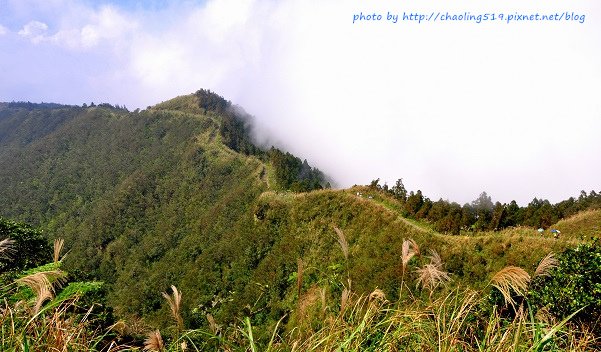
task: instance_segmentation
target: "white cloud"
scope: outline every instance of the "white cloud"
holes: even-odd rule
[[[587,22],[524,23],[361,23],[352,25],[352,15],[358,12],[464,11],[567,11],[549,2],[539,1],[526,4],[516,0],[488,4],[459,0],[449,4],[436,1],[379,1],[330,1],[208,0],[198,6],[191,2],[174,3],[158,10],[127,10],[114,6],[91,7],[77,1],[55,0],[44,5],[46,23],[31,21],[18,33],[32,41],[52,43],[62,48],[96,54],[106,60],[106,69],[82,80],[89,88],[128,105],[142,107],[202,88],[215,90],[253,113],[264,130],[271,130],[291,151],[311,160],[346,186],[380,177],[391,183],[402,176],[410,189],[421,188],[427,195],[465,202],[475,198],[483,189],[504,202],[515,198],[524,203],[536,196],[559,200],[576,194],[581,189],[599,188],[600,159],[601,105],[594,93],[601,91],[601,46],[601,25],[591,17],[601,10],[601,5],[591,0],[571,4],[569,10],[587,14]],[[27,6],[14,4],[26,13]]]
[[[270,29],[262,20],[269,16],[269,11],[275,6],[261,1],[208,1],[204,7],[186,8],[172,8],[169,16],[179,18],[159,34],[151,30],[139,31],[131,43],[129,66],[133,75],[151,93],[146,97],[156,100],[167,99],[175,94],[182,94],[192,92],[202,87],[210,88],[230,95],[230,99],[235,100],[237,96],[231,96],[241,86],[247,85],[250,79],[261,78],[256,77],[270,61]]]
[[[30,21],[17,33],[36,44],[42,42],[50,43],[72,49],[90,49],[104,43],[108,43],[112,46],[120,45],[135,31],[137,24],[133,18],[129,17],[114,7],[106,4],[95,11],[88,8],[83,8],[76,14],[77,18],[70,17],[66,17],[57,25],[58,29],[55,33],[49,33],[49,27],[46,23],[38,21]],[[76,15],[72,12],[68,12],[71,16]]]
[[[136,21],[121,12],[112,6],[102,6],[98,12],[93,14],[89,20],[89,23],[82,27],[79,31],[79,36],[75,37],[77,45],[87,48],[96,46],[102,41],[109,41],[118,40],[122,38],[127,38],[137,27]]]
[[[23,28],[17,33],[21,36],[31,40],[35,44],[36,44],[46,39],[46,33],[48,29],[48,25],[42,22],[33,20],[23,26]]]
[[[7,34],[10,31],[7,28],[0,24],[0,36]]]

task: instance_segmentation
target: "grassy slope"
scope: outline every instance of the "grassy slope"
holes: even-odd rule
[[[220,142],[218,116],[202,114],[193,96],[181,96],[137,115],[102,108],[38,111],[0,111],[11,119],[0,119],[0,128],[7,120],[20,135],[0,136],[3,151],[0,155],[0,206],[4,215],[40,225],[52,233],[66,238],[72,249],[68,257],[71,267],[98,275],[112,283],[111,301],[120,314],[142,315],[155,322],[163,321],[169,315],[160,293],[174,283],[184,292],[183,314],[190,325],[206,324],[205,313],[211,313],[220,322],[232,321],[235,317],[251,315],[255,324],[271,324],[295,307],[297,299],[296,277],[298,259],[302,258],[304,270],[301,295],[326,287],[329,302],[334,305],[349,277],[354,292],[367,293],[379,286],[390,298],[399,295],[401,242],[407,237],[416,240],[425,255],[432,248],[440,254],[455,282],[483,288],[496,271],[507,265],[519,265],[532,272],[539,260],[550,251],[558,251],[576,242],[572,236],[564,236],[558,240],[540,236],[535,230],[520,228],[468,236],[448,236],[437,233],[426,224],[401,217],[398,212],[401,205],[389,196],[373,193],[369,200],[367,188],[319,191],[302,194],[269,191],[270,167],[256,158],[234,153]],[[333,226],[341,228],[346,235],[351,250],[347,261],[342,254]],[[42,132],[40,126],[57,116],[63,119]],[[567,223],[556,225],[563,232],[569,232]],[[412,271],[406,278],[413,286]],[[357,197],[356,191],[364,192],[364,197]]]
[[[451,274],[455,284],[485,289],[494,273],[508,265],[518,265],[532,274],[539,261],[549,252],[557,252],[578,242],[568,239],[543,238],[533,229],[519,228],[497,232],[483,233],[476,236],[449,236],[437,233],[421,223],[402,218],[394,209],[396,200],[375,193],[373,199],[355,196],[356,189],[348,190],[327,190],[301,194],[269,192],[263,193],[255,211],[255,226],[251,232],[256,241],[245,250],[255,250],[260,260],[253,266],[250,281],[243,290],[233,296],[234,307],[250,305],[242,314],[254,316],[257,324],[270,323],[271,325],[286,313],[290,314],[289,329],[306,319],[302,303],[319,299],[318,291],[325,288],[328,310],[338,311],[342,291],[350,277],[353,293],[366,294],[378,287],[389,297],[398,297],[401,278],[401,257],[403,239],[412,238],[420,245],[423,255],[432,249],[440,253],[446,268]],[[349,244],[349,259],[345,259],[332,226],[337,226],[343,230]],[[416,294],[414,269],[422,259],[416,258],[410,264],[410,271],[404,280]],[[211,312],[221,321],[241,312],[218,307]],[[298,258],[303,260],[303,280],[299,298],[296,285]]]
[[[541,238],[535,230],[522,228],[480,234],[476,236],[449,236],[440,234],[421,224],[404,218],[380,200],[356,196],[353,191],[322,191],[294,196],[288,195],[281,196],[271,193],[262,195],[263,204],[275,213],[262,222],[276,222],[283,231],[281,240],[287,243],[290,263],[295,265],[295,255],[322,269],[328,265],[344,262],[332,225],[340,227],[346,234],[351,253],[348,265],[355,288],[363,292],[369,292],[377,286],[394,295],[397,289],[400,276],[400,260],[402,240],[411,237],[419,244],[424,255],[432,248],[439,253],[456,280],[478,287],[486,284],[493,273],[507,265],[519,265],[531,271],[549,251],[558,251],[576,242],[570,240],[547,238]],[[394,202],[391,198],[386,202]]]
[[[590,210],[579,213],[569,218],[560,221],[551,227],[552,228],[557,229],[561,231],[561,237],[575,239],[589,239],[594,236],[601,237],[601,209],[597,209],[595,210]]]

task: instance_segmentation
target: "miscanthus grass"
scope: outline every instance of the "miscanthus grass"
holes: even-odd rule
[[[61,300],[57,299],[65,280],[65,273],[58,269],[62,243],[56,242],[54,258],[57,269],[33,271],[17,280],[13,290],[30,289],[29,298],[16,301],[3,297],[0,303],[0,350],[13,351],[180,351],[447,351],[592,351],[600,348],[599,338],[583,328],[569,323],[571,316],[559,321],[541,309],[537,312],[531,310],[525,297],[532,277],[551,275],[558,262],[551,253],[542,259],[532,276],[522,268],[509,266],[492,275],[489,285],[481,291],[463,288],[445,287],[452,275],[444,270],[444,264],[437,252],[431,251],[429,256],[421,257],[419,246],[411,238],[403,241],[400,261],[403,273],[412,273],[406,280],[413,280],[414,285],[406,285],[407,290],[415,290],[407,297],[390,301],[383,290],[376,288],[369,294],[359,294],[352,289],[349,277],[339,292],[323,284],[311,286],[305,292],[301,292],[302,278],[295,284],[299,303],[292,311],[287,313],[266,333],[258,334],[251,317],[240,318],[237,324],[219,321],[210,314],[206,315],[207,327],[198,329],[187,329],[182,312],[182,293],[174,284],[169,292],[161,292],[169,307],[175,328],[161,331],[149,328],[145,331],[145,337],[134,343],[135,347],[118,344],[118,336],[128,329],[121,321],[102,331],[88,320],[92,308],[80,316],[72,313],[77,304],[77,297]],[[310,321],[299,320],[306,331],[299,332],[299,326],[286,326],[284,319],[297,314]],[[489,305],[491,290],[499,290],[506,306]],[[0,254],[9,253],[11,242],[0,242]],[[348,245],[340,230],[339,243],[344,252]],[[500,312],[510,304],[514,314],[509,317]],[[298,272],[302,272],[305,264],[300,258],[297,262]],[[417,257],[415,268],[410,271],[411,259]]]

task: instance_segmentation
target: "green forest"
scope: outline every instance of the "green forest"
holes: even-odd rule
[[[77,106],[20,102],[0,103],[0,268],[2,295],[0,350],[12,351],[213,351],[592,351],[600,349],[601,275],[601,193],[591,190],[555,204],[536,198],[524,206],[496,202],[484,191],[477,199],[464,205],[441,199],[433,201],[419,191],[407,190],[400,177],[392,187],[376,180],[346,189],[332,189],[334,181],[310,163],[275,146],[258,144],[253,138],[253,116],[216,93],[204,89],[135,112],[106,103]]]
[[[491,197],[484,192],[475,200],[462,206],[457,203],[440,199],[435,202],[423,195],[421,191],[407,193],[401,179],[398,179],[392,188],[385,184],[381,186],[378,178],[370,183],[370,189],[380,190],[391,195],[403,204],[400,210],[403,216],[415,219],[424,219],[431,223],[437,231],[445,233],[457,235],[464,231],[471,231],[500,230],[511,227],[524,226],[546,229],[550,227],[561,219],[567,218],[585,210],[601,208],[601,195],[593,190],[588,193],[583,190],[577,198],[572,197],[552,205],[548,200],[535,198],[525,207],[520,207],[515,200],[507,204],[492,201]]]

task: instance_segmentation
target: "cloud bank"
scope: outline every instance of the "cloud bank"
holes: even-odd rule
[[[601,102],[597,97],[601,87],[601,23],[593,17],[601,8],[595,1],[521,2],[516,0],[486,4],[460,0],[448,4],[435,1],[330,1],[210,0],[202,2],[183,1],[145,6],[143,2],[116,3],[60,0],[44,1],[0,1],[0,51],[0,66],[6,77],[0,82],[0,100],[52,101],[79,104],[92,101],[143,107],[202,88],[214,90],[254,114],[262,135],[316,164],[343,185],[364,184],[378,177],[390,184],[402,177],[409,189],[422,189],[427,196],[465,202],[475,199],[483,189],[500,201],[515,199],[524,204],[536,196],[556,201],[577,195],[580,189],[601,189],[597,176],[601,170]],[[534,13],[571,12],[587,15],[586,21],[489,23],[460,22],[428,23],[383,21],[351,23],[356,13],[469,13]]]

